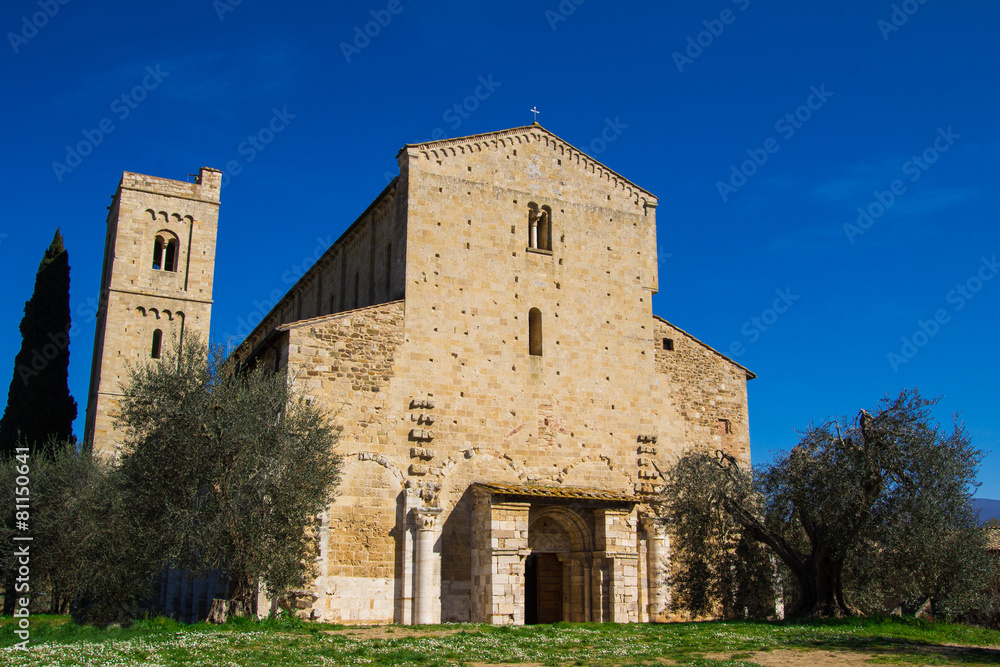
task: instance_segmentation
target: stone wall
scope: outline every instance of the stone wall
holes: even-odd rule
[[[502,503],[492,504],[489,497],[480,495],[476,498],[475,519],[473,526],[473,570],[472,621],[495,624],[524,624],[524,558],[528,544],[528,522],[530,505],[526,503]]]
[[[523,468],[526,480],[557,482],[563,470],[604,455],[612,458],[622,475],[590,476],[589,484],[615,483],[622,490],[631,490],[636,478],[635,441],[639,433],[655,432],[655,407],[646,389],[653,378],[651,297],[656,287],[655,198],[538,128],[522,128],[495,136],[406,147],[404,164],[408,197],[406,280],[407,342],[401,354],[411,395],[433,395],[436,406],[434,448],[442,458],[460,458],[468,448],[501,452]],[[531,203],[552,208],[552,250],[528,249],[528,217]],[[529,310],[541,312],[542,356],[529,355]]]
[[[660,393],[664,401],[663,412],[672,418],[673,428],[668,431],[664,451],[675,455],[690,447],[710,452],[721,448],[749,465],[750,453],[747,383],[755,375],[675,326],[658,317],[655,320],[654,338],[656,370],[665,383]],[[662,465],[669,465],[669,459],[662,459]]]
[[[322,619],[337,622],[391,622],[400,616],[402,555],[403,469],[405,459],[389,455],[387,426],[382,421],[394,373],[394,360],[402,340],[404,307],[401,301],[287,325],[280,330],[286,332],[284,362],[296,390],[312,397],[329,412],[338,432],[337,450],[345,456],[344,477],[327,515],[317,583],[319,597],[314,608]]]
[[[150,361],[154,352],[153,332],[161,331],[160,356],[168,354],[182,337],[198,336],[207,343],[211,312],[221,176],[218,170],[202,168],[196,183],[187,183],[125,172],[108,214],[105,249],[84,441],[102,455],[116,456],[120,446],[120,435],[113,430],[113,416],[128,364],[140,364]],[[176,270],[167,270],[167,266],[154,267],[154,244],[157,237],[176,240]]]
[[[524,622],[524,571],[529,503],[506,503],[479,511],[470,487],[477,482],[579,487],[645,496],[659,492],[662,472],[684,448],[725,446],[747,459],[746,370],[651,313],[651,298],[657,287],[655,197],[535,126],[456,141],[408,146],[399,154],[400,178],[372,205],[400,216],[379,228],[393,230],[392,253],[400,253],[399,301],[314,318],[284,321],[313,313],[304,303],[324,303],[327,292],[352,294],[352,276],[336,253],[350,254],[376,278],[368,297],[379,300],[377,254],[381,242],[366,236],[367,212],[259,326],[236,354],[287,368],[296,386],[332,412],[340,434],[339,450],[350,460],[339,497],[328,513],[313,616],[343,622],[411,622],[418,617],[449,621]],[[642,540],[658,554],[641,561],[637,510],[592,509],[583,520],[602,544],[573,552],[563,560],[567,580],[584,606],[567,609],[566,618],[631,622],[663,612],[664,586],[646,580],[669,556],[663,538]],[[528,248],[532,206],[551,210],[551,247]],[[434,601],[422,599],[419,579],[434,571]],[[541,354],[533,354],[528,342],[540,339]],[[672,351],[662,350],[663,337],[675,341]],[[532,333],[533,308],[542,327]]]
[[[258,348],[277,326],[401,299],[404,295],[405,221],[405,200],[397,197],[397,181],[393,181],[304,274],[261,320],[234,353],[235,357],[243,360],[261,353]]]

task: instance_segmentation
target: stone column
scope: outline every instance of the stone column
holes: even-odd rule
[[[416,583],[414,594],[415,602],[414,624],[435,624],[440,621],[435,616],[434,602],[440,597],[440,582],[437,576],[437,556],[434,551],[434,547],[438,517],[442,512],[441,508],[416,508],[413,512],[416,531],[415,557]]]
[[[595,509],[595,557],[603,558],[607,571],[608,590],[606,599],[595,599],[594,607],[600,602],[602,612],[606,607],[609,615],[605,620],[615,623],[627,623],[639,621],[639,590],[637,518],[627,509]]]
[[[472,540],[473,577],[472,592],[472,618],[476,622],[498,625],[523,625],[525,616],[525,560],[528,554],[528,529],[529,503],[505,502],[494,503],[492,495],[487,492],[477,492],[474,506]]]
[[[668,587],[669,547],[669,537],[666,530],[665,520],[655,516],[646,516],[641,518],[643,529],[647,536],[647,570],[649,597],[649,618],[651,622],[660,621],[668,609],[670,600]]]

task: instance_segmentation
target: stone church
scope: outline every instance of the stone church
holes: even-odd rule
[[[233,352],[236,362],[285,372],[298,390],[329,410],[338,430],[345,471],[334,502],[323,515],[315,580],[304,613],[315,619],[352,624],[468,621],[502,624],[566,621],[652,622],[669,613],[669,538],[655,504],[665,468],[686,448],[723,449],[749,463],[747,382],[754,374],[651,311],[652,296],[658,292],[656,196],[536,124],[479,135],[403,146],[398,155],[399,174]],[[114,456],[118,444],[110,422],[125,361],[158,358],[166,336],[208,335],[221,173],[204,167],[193,184],[125,173],[111,206],[86,435],[95,450]]]

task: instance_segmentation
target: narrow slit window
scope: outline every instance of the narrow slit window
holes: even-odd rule
[[[674,343],[673,339],[667,338],[662,338],[662,350],[673,351],[674,349]]]
[[[529,312],[529,354],[533,356],[542,356],[543,352],[542,325],[542,318],[540,310],[536,308],[532,308]]]
[[[162,236],[156,236],[154,242],[153,260],[152,267],[155,270],[160,270],[162,266],[164,247],[164,241]]]
[[[387,244],[385,263],[385,287],[386,299],[387,301],[391,299],[392,261],[392,243]]]
[[[719,419],[717,423],[717,435],[729,435],[732,433],[731,426],[731,422],[726,419]]]
[[[156,329],[153,333],[152,337],[151,358],[154,359],[161,359],[162,337],[162,330]]]

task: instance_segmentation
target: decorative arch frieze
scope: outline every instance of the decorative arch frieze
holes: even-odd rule
[[[482,151],[484,147],[498,149],[534,142],[572,160],[578,165],[618,188],[636,205],[647,208],[650,202],[656,200],[649,194],[600,162],[544,130],[534,127],[507,130],[496,134],[487,139],[481,136],[456,139],[450,143],[418,144],[412,146],[416,154],[426,160],[441,160],[458,155]]]
[[[464,451],[463,459],[471,459],[477,456],[490,456],[494,458],[511,469],[520,480],[526,480],[529,474],[528,470],[519,464],[510,456],[496,450],[474,447]],[[451,471],[462,461],[455,457],[449,457],[445,462],[441,469],[441,478],[446,479]]]
[[[170,223],[192,225],[195,219],[189,214],[182,214],[177,212],[157,211],[151,208],[147,208],[144,212],[149,215],[152,222]]]
[[[630,484],[634,484],[634,480],[631,474],[626,470],[618,465],[607,455],[600,454],[598,455],[592,455],[579,459],[575,462],[561,469],[556,479],[561,484],[573,469],[582,464],[596,462],[603,462],[612,471],[621,474]]]
[[[395,463],[383,455],[372,452],[358,452],[355,454],[348,454],[346,458],[355,460],[359,462],[370,461],[379,465],[388,470],[400,485],[400,491],[406,488],[406,478]]]

